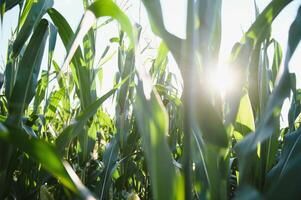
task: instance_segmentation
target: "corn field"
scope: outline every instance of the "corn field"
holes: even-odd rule
[[[76,29],[73,29],[63,13],[54,8],[54,0],[0,0],[1,23],[12,9],[18,9],[17,24],[12,31],[7,47],[1,44],[6,53],[0,81],[0,199],[39,199],[43,200],[66,199],[124,199],[128,200],[151,199],[159,200],[206,199],[220,200],[237,199],[301,199],[301,193],[301,92],[296,83],[299,77],[289,70],[290,61],[296,49],[301,38],[301,6],[288,30],[282,30],[288,37],[286,51],[272,35],[272,25],[277,16],[294,0],[272,0],[263,10],[259,10],[254,0],[256,18],[233,46],[228,64],[237,77],[233,88],[224,92],[213,90],[209,85],[208,75],[217,68],[220,52],[223,19],[221,13],[223,4],[227,4],[227,0],[187,0],[187,18],[182,25],[186,27],[186,35],[184,39],[169,32],[164,22],[164,14],[160,0],[141,0],[133,1],[147,12],[148,28],[132,21],[126,12],[132,1],[94,0],[80,0],[84,11]],[[107,35],[106,47],[100,49],[96,34],[102,35],[103,27],[116,26],[119,33]],[[153,36],[160,41],[154,48],[143,41],[146,28],[151,29]],[[59,41],[63,43],[64,58],[62,63],[54,59],[54,53],[61,50],[56,47]],[[112,62],[118,63],[116,73],[105,73],[104,66]],[[110,77],[114,80],[111,89],[103,92],[104,77]],[[290,103],[288,114],[283,116],[283,104],[287,98]],[[283,117],[289,124],[284,127],[280,124]],[[105,108],[104,103],[110,104],[111,114]],[[2,23],[1,32],[7,28]],[[177,76],[174,69],[180,71]]]

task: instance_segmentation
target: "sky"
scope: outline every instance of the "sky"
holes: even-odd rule
[[[239,41],[244,31],[246,31],[255,19],[254,0],[223,0],[222,9],[222,42],[220,52],[220,65],[226,64],[230,54],[231,49],[235,42]],[[161,0],[164,17],[164,22],[167,30],[181,38],[185,38],[186,6],[188,0]],[[131,7],[124,7],[124,0],[117,0],[118,5],[123,9],[127,8],[127,13],[132,22],[140,23],[144,27],[140,47],[143,48],[147,43],[151,43],[151,47],[157,48],[160,40],[152,34],[151,30],[148,23],[146,11],[140,1],[134,0],[129,0]],[[295,0],[283,10],[273,23],[272,30],[272,36],[280,43],[283,48],[283,52],[285,52],[287,39],[287,33],[290,25],[294,19],[299,5],[301,5],[301,0]],[[54,7],[63,14],[74,30],[78,25],[84,12],[81,0],[54,0]],[[16,28],[18,8],[14,8],[5,14],[3,24],[0,28],[0,72],[4,70],[4,66],[6,55],[7,41],[14,27]],[[111,37],[118,36],[118,29],[115,22],[111,24],[103,27],[98,31],[97,42],[97,57],[102,54]],[[98,94],[102,94],[111,89],[113,85],[114,75],[117,69],[117,64],[116,59],[106,63],[103,67],[105,77],[101,89]],[[301,63],[301,57],[295,55],[300,55],[301,48],[298,48],[290,63],[290,71],[296,73],[298,81],[298,87],[301,87],[301,68],[297,65]],[[58,41],[54,55],[54,59],[62,66],[66,53],[61,41]],[[269,0],[256,0],[260,11],[271,1]],[[171,59],[171,65],[176,73],[178,73],[173,61]],[[47,59],[44,59],[42,65],[45,69]],[[112,53],[117,49],[116,45],[111,52]],[[155,50],[152,55],[155,55]]]
[[[233,44],[238,41],[242,36],[243,31],[246,31],[255,18],[254,13],[254,5],[253,0],[223,0],[222,13],[222,32],[222,43],[220,53],[220,62],[224,64],[227,60]],[[186,0],[161,0],[164,17],[164,21],[167,29],[172,33],[182,38],[185,38],[186,4]],[[286,47],[287,31],[283,31],[288,29],[296,14],[297,8],[301,4],[301,0],[296,0],[285,8],[283,12],[279,15],[273,25],[273,32],[272,36],[284,47]],[[83,14],[82,1],[80,0],[54,0],[54,6],[58,11],[62,12],[73,29],[75,30]],[[6,56],[7,39],[9,38],[12,28],[16,26],[18,8],[16,8],[6,13],[3,25],[0,30],[0,43],[2,48],[0,48],[0,71],[4,70],[4,63]],[[139,12],[140,1],[134,0],[129,0],[133,2],[131,7],[128,10],[128,14],[132,21],[139,22],[145,27],[148,26],[148,22],[145,10],[142,5],[140,15]],[[98,43],[100,53],[108,43],[108,36],[119,33],[115,25],[102,28],[99,32]],[[58,42],[54,57],[58,63],[62,63],[65,56],[65,52],[61,42]],[[297,64],[298,60],[296,56],[291,60],[291,70],[296,72],[301,75],[301,70],[298,70]],[[256,0],[260,10],[261,10],[271,1],[269,0]],[[144,31],[146,40],[150,40],[146,37],[153,38],[149,27]],[[158,45],[158,39],[154,44],[154,45]],[[296,54],[300,53],[300,47],[296,53]],[[119,2],[119,5],[123,6],[123,4]],[[297,84],[301,86],[301,82]],[[122,2],[121,0],[117,1]]]

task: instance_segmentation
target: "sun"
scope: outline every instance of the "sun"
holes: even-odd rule
[[[208,87],[214,92],[223,95],[228,92],[229,92],[236,88],[235,87],[237,83],[237,75],[234,70],[230,68],[227,64],[222,64],[224,65],[219,65],[212,70],[209,71],[208,76],[208,81],[207,79]]]

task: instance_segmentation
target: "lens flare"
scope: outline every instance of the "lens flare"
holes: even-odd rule
[[[207,79],[208,77],[207,84],[208,82],[208,87],[215,92],[224,95],[225,93],[229,92],[234,89],[237,82],[237,75],[234,70],[230,70],[232,69],[228,66],[226,65],[220,65],[213,70],[209,71],[208,75]]]

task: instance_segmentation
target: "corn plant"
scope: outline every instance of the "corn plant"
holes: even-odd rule
[[[301,8],[288,31],[287,51],[283,53],[281,45],[271,35],[273,21],[292,0],[272,0],[261,13],[254,0],[256,18],[254,22],[233,47],[230,57],[230,66],[239,78],[234,88],[223,95],[208,86],[208,75],[217,67],[221,41],[223,20],[221,16],[222,0],[187,0],[186,38],[182,39],[170,33],[165,27],[160,0],[141,0],[141,4],[145,7],[153,33],[161,39],[154,56],[149,59],[144,53],[149,47],[141,47],[145,27],[130,21],[123,6],[132,2],[114,2],[110,0],[82,0],[84,14],[76,30],[72,29],[64,14],[53,8],[53,0],[1,0],[1,21],[10,9],[19,6],[18,23],[9,41],[2,88],[0,98],[0,199],[202,199],[297,199],[300,195],[298,188],[301,178],[298,173],[299,167],[301,92],[296,85],[297,78],[295,74],[289,72],[289,63],[301,38]],[[107,47],[101,50],[101,56],[97,58],[97,33],[113,21],[118,21],[119,35],[112,35]],[[102,82],[102,76],[115,76],[114,87],[102,96],[97,96],[97,84]],[[291,103],[288,115],[288,127],[280,127],[281,109],[286,97]],[[61,64],[53,58],[58,38],[62,41],[66,52],[65,60]],[[118,67],[116,74],[103,74],[102,67],[107,60],[115,60]],[[111,100],[115,115],[107,114],[102,103]],[[172,67],[179,67],[180,77],[174,74]],[[117,56],[109,55],[115,45]],[[41,66],[42,59],[47,59],[47,66]],[[169,53],[177,63],[172,65]]]

